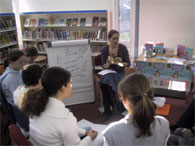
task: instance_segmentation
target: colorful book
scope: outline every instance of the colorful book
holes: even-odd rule
[[[178,45],[177,52],[177,56],[181,58],[185,58],[184,57],[185,46],[183,45]]]
[[[26,18],[24,23],[24,27],[29,27],[30,25],[30,21],[31,19],[30,18]]]
[[[30,27],[34,27],[37,26],[37,19],[33,18],[31,19],[30,20]]]
[[[72,26],[77,26],[78,24],[78,18],[73,18],[72,21]]]
[[[86,22],[86,18],[80,18],[80,26],[85,26]]]
[[[184,59],[188,60],[192,58],[192,48],[185,48],[184,55]]]
[[[64,18],[60,18],[59,22],[59,26],[65,26],[65,19]]]
[[[55,18],[52,16],[50,16],[49,19],[49,26],[55,26],[57,22],[55,21],[57,21],[56,18]]]
[[[99,17],[93,17],[92,24],[92,26],[98,26],[99,22]]]
[[[107,24],[107,18],[105,17],[101,17],[100,21],[99,26],[106,26]]]
[[[49,22],[49,19],[44,19],[43,22],[43,26],[48,26]]]
[[[43,26],[44,20],[44,18],[39,18],[38,26]]]
[[[66,22],[66,26],[72,26],[72,19],[71,18],[67,18]]]

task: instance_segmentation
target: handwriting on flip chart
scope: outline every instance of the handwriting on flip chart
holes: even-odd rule
[[[90,48],[89,50],[88,46],[81,46],[79,47],[74,47],[76,48],[70,47],[66,47],[66,49],[62,49],[59,51],[54,53],[53,56],[53,64],[59,66],[60,66],[67,70],[71,72],[72,76],[75,80],[79,80],[81,78],[87,78],[90,74],[89,75],[91,68],[91,61]]]

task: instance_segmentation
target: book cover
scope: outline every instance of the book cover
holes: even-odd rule
[[[30,18],[26,18],[24,23],[24,27],[29,27],[30,25],[30,21],[31,19]]]
[[[49,19],[49,26],[54,26],[58,23],[56,22],[57,20],[55,17],[51,16],[50,16]]]
[[[37,26],[37,19],[33,18],[30,20],[30,27],[34,27]]]
[[[85,26],[86,22],[86,18],[80,18],[80,26]]]
[[[72,21],[72,26],[77,26],[78,24],[78,18],[73,18]]]
[[[43,22],[43,26],[48,26],[49,22],[49,19],[44,19]]]
[[[188,60],[192,58],[192,48],[185,48],[184,55],[184,59]]]
[[[184,58],[184,56],[185,46],[183,45],[178,45],[177,50],[177,56],[183,58]]]
[[[93,17],[92,24],[92,26],[98,26],[99,22],[99,17]]]
[[[66,26],[72,26],[72,19],[71,18],[67,18],[66,22]]]
[[[107,24],[107,18],[105,17],[101,17],[100,21],[99,26],[106,26]]]
[[[39,18],[38,26],[43,26],[44,18]]]
[[[64,18],[60,18],[59,22],[59,26],[65,26],[65,19]]]

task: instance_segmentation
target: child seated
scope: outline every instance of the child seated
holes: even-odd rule
[[[166,145],[168,138],[170,134],[169,126],[169,122],[163,117],[159,116],[155,116],[156,105],[153,102],[153,92],[150,86],[149,82],[145,76],[141,74],[131,74],[125,78],[119,83],[118,88],[119,93],[124,106],[128,110],[128,115],[124,118],[119,121],[112,123],[103,131],[104,139],[104,145],[114,146],[123,145]]]
[[[58,67],[51,67],[46,70],[43,74],[41,81],[43,88],[41,89],[30,89],[22,101],[21,106],[21,110],[25,113],[30,117],[30,140],[33,145],[43,145],[47,146],[52,145],[50,146],[58,145],[63,146],[61,145],[75,146],[80,145],[87,146],[92,144],[92,140],[96,138],[98,132],[91,130],[87,131],[78,127],[77,120],[69,110],[65,106],[63,100],[69,97],[71,93],[72,89],[72,81],[70,72],[67,71],[62,68]],[[81,140],[79,136],[83,136],[86,135],[86,137]]]

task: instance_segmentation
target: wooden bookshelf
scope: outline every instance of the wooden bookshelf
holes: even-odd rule
[[[16,27],[15,17],[14,13],[0,13],[0,61],[1,59],[0,64],[3,64],[5,59],[7,58],[8,53],[10,49],[13,49],[18,48],[17,32]]]
[[[108,12],[105,10],[95,10],[93,11],[62,11],[44,12],[40,12],[24,13],[20,14],[21,22],[21,28],[23,36],[23,47],[30,45],[35,45],[40,53],[46,53],[45,44],[51,41],[66,40],[70,40],[89,39],[91,43],[91,48],[92,53],[99,53],[100,51],[99,47],[105,45],[107,42],[107,36],[108,24]],[[41,47],[39,46],[41,43]]]

